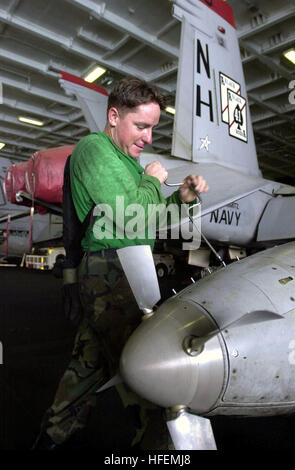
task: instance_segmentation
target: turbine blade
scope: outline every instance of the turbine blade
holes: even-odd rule
[[[143,310],[152,310],[155,304],[159,301],[161,297],[158,280],[155,268],[153,256],[149,245],[140,245],[136,246],[132,246],[123,248],[116,250],[124,271],[134,295],[140,309]]]
[[[210,420],[209,419],[192,414],[184,410],[181,410],[176,418],[167,421],[167,425],[175,448],[177,450],[217,450],[214,436]]]
[[[96,391],[96,393],[99,393],[107,389],[112,387],[113,386],[117,385],[123,382],[123,381],[120,375],[118,374],[117,374],[114,376],[107,382]]]

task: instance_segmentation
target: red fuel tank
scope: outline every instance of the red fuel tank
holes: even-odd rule
[[[69,145],[46,150],[42,150],[35,153],[28,161],[26,172],[26,191],[36,198],[47,202],[56,203],[62,203],[62,192],[64,168],[67,158],[72,152],[74,148],[74,145]]]
[[[28,161],[15,164],[11,165],[8,170],[5,176],[4,186],[7,198],[9,202],[13,203],[17,203],[16,198],[16,193],[21,190],[26,191],[26,185],[25,181],[26,173],[28,165]]]

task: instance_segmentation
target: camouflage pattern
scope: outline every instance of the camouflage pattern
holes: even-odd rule
[[[101,256],[91,255],[88,260],[88,276],[86,272],[86,256],[82,261],[79,270],[80,294],[84,312],[84,317],[77,331],[71,361],[59,384],[54,401],[44,417],[43,428],[57,444],[61,444],[71,436],[75,431],[84,427],[87,423],[90,411],[96,404],[96,391],[113,376],[118,372],[120,355],[127,338],[141,321],[141,314],[117,257],[112,259],[108,258],[103,252]],[[139,404],[139,425],[131,446],[140,441],[146,426],[146,412],[150,405],[142,400],[122,384],[116,388],[120,395],[124,406]]]

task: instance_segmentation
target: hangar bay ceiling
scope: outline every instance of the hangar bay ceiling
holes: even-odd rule
[[[126,75],[138,76],[158,86],[166,96],[170,105],[174,107],[180,36],[180,23],[171,16],[171,0],[0,0],[0,79],[3,89],[3,101],[0,105],[0,141],[6,145],[0,150],[0,155],[20,160],[27,160],[36,150],[75,143],[89,131],[79,106],[75,99],[65,95],[58,82],[60,69],[83,78],[97,64],[107,70],[95,83],[104,86],[109,92],[115,80]],[[246,79],[248,96],[260,167],[265,177],[295,185],[295,103],[290,102],[290,84],[295,78],[295,66],[284,57],[283,53],[295,47],[295,5],[293,0],[228,0],[235,13],[242,60]],[[162,112],[160,123],[154,133],[152,150],[159,153],[170,154],[173,125],[173,114]],[[43,124],[38,126],[19,121],[20,116],[29,117],[39,121]]]

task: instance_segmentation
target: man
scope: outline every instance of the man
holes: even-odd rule
[[[71,187],[73,200],[78,217],[82,222],[94,204],[98,207],[102,204],[110,208],[114,218],[103,228],[99,225],[100,217],[98,217],[93,227],[88,229],[82,242],[83,250],[90,253],[90,257],[84,257],[79,268],[80,294],[84,315],[77,332],[71,361],[59,385],[54,402],[45,416],[41,436],[35,448],[54,448],[64,442],[77,430],[85,427],[90,409],[96,404],[96,391],[113,376],[117,373],[121,351],[128,337],[141,321],[141,315],[125,276],[116,253],[117,248],[133,245],[150,244],[153,248],[154,240],[147,237],[148,220],[145,215],[142,222],[145,226],[141,237],[129,237],[124,231],[128,217],[124,215],[118,224],[118,209],[125,215],[125,209],[137,202],[147,215],[148,204],[173,203],[192,202],[195,198],[195,193],[190,189],[192,185],[198,192],[208,191],[208,186],[201,176],[188,176],[181,188],[165,200],[161,192],[161,185],[167,178],[167,171],[160,162],[152,162],[143,169],[137,161],[146,144],[152,144],[152,130],[158,124],[161,111],[165,106],[164,99],[155,88],[136,78],[125,78],[117,83],[108,100],[107,121],[104,132],[92,133],[80,141],[75,148],[71,157]],[[140,426],[133,442],[139,440],[144,427]]]

